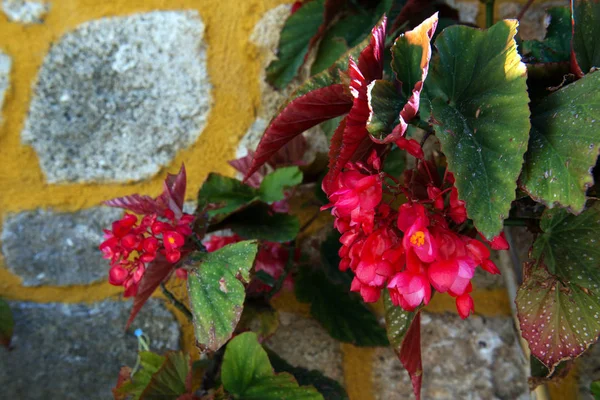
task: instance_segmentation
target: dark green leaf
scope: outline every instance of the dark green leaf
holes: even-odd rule
[[[386,346],[388,343],[385,331],[378,323],[377,318],[355,293],[350,293],[348,287],[331,283],[322,270],[311,270],[307,268],[303,268],[295,279],[295,290],[297,299],[302,302],[311,304],[311,314],[329,333],[335,339],[358,346]]]
[[[246,400],[316,400],[324,398],[313,388],[304,386],[300,387],[292,375],[285,373],[275,375],[266,352],[258,342],[256,334],[252,332],[247,332],[235,337],[227,346],[222,364],[221,377],[225,390],[234,395],[235,399]]]
[[[315,387],[323,396],[324,400],[348,400],[349,398],[343,386],[338,382],[323,375],[320,371],[314,370],[309,370],[305,368],[292,366],[274,352],[267,348],[266,351],[273,368],[276,373],[286,372],[292,374],[297,381],[299,385],[306,386],[310,385]]]
[[[322,243],[320,248],[321,258],[326,276],[332,282],[336,284],[340,284],[344,287],[350,288],[353,277],[351,271],[340,271],[339,267],[340,261],[339,252],[341,245],[339,241],[341,235],[335,230],[332,231]]]
[[[286,189],[299,184],[302,182],[303,175],[297,166],[280,168],[267,175],[261,183],[259,191],[261,200],[268,203],[275,202],[285,199],[284,190]]]
[[[280,89],[288,85],[292,80],[301,66],[308,51],[311,38],[318,32],[319,28],[323,22],[324,14],[324,0],[314,0],[306,3],[292,15],[289,16],[281,32],[278,51],[278,59],[273,61],[267,68],[267,81],[277,88]]]
[[[140,400],[175,400],[187,392],[186,381],[190,368],[189,357],[181,352],[168,352],[163,363],[160,367],[152,376],[148,384],[140,396]]]
[[[551,375],[559,363],[578,356],[597,340],[600,330],[600,247],[597,242],[600,237],[600,206],[596,204],[578,216],[573,215],[562,209],[547,210],[542,217],[541,228],[543,232],[534,243],[532,251],[534,262],[527,264],[524,273],[524,281],[518,292],[516,301],[522,334],[529,344],[532,354],[546,365]]]
[[[252,201],[257,199],[259,195],[257,190],[247,185],[236,179],[226,177],[215,173],[211,173],[202,186],[198,195],[198,201],[199,209],[203,209],[206,205],[211,204],[223,205],[222,207],[208,211],[209,216],[213,217],[217,215],[228,214],[239,209]]]
[[[300,227],[299,220],[294,216],[283,213],[273,213],[267,204],[257,202],[237,212],[232,214],[211,228],[213,230],[230,229],[241,236],[246,239],[252,239],[265,240],[275,242],[287,242],[293,240],[298,234]]]
[[[568,7],[554,7],[546,11],[551,19],[545,37],[543,41],[535,40],[526,40],[522,42],[521,50],[527,63],[539,63],[568,62],[570,58],[571,44],[571,14]]]
[[[431,109],[430,121],[434,126],[450,169],[455,175],[459,198],[466,201],[467,212],[478,230],[487,238],[492,238],[499,233],[515,196],[516,182],[520,173],[530,128],[525,65],[521,63],[514,38],[518,22],[508,20],[499,22],[486,31],[462,26],[452,26],[446,29],[438,36],[436,43],[439,53],[432,64],[433,69],[427,82]]]
[[[600,400],[600,380],[591,383],[590,390],[595,400]]]
[[[192,257],[195,266],[188,275],[188,290],[192,313],[194,317],[193,323],[197,343],[213,351],[218,350],[231,336],[240,318],[243,308],[245,293],[244,285],[239,281],[249,282],[249,272],[252,267],[257,251],[257,243],[253,241],[244,241],[226,246],[214,252],[198,254]]]
[[[401,110],[406,102],[406,98],[400,94],[393,83],[385,80],[376,80],[369,85],[368,92],[369,108],[371,111],[370,117],[367,123],[367,129],[371,134],[381,140],[390,133],[397,122]]]
[[[7,347],[10,347],[10,343],[12,336],[14,328],[14,321],[12,313],[8,304],[6,301],[0,298],[0,345]]]
[[[584,74],[588,73],[592,67],[600,67],[600,23],[600,2],[596,0],[571,0],[573,9],[573,39],[572,44],[578,66]]]
[[[396,178],[401,177],[405,169],[406,161],[406,152],[394,146],[394,147],[386,157],[384,162],[383,171]]]
[[[312,75],[320,73],[326,70],[337,61],[339,57],[343,55],[348,50],[348,46],[346,42],[343,38],[329,34],[324,37],[319,45],[317,56],[311,67],[311,73]]]
[[[570,208],[575,212],[579,212],[584,208],[586,200],[586,189],[593,184],[592,169],[595,165],[600,147],[600,73],[593,73],[559,90],[542,100],[532,111],[532,130],[521,181],[523,187],[535,200],[540,201],[551,207],[556,204]]]

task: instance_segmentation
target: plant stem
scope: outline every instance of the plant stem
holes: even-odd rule
[[[494,23],[494,6],[495,0],[487,0],[486,3],[486,26],[487,28],[491,27]]]
[[[518,14],[517,19],[518,20],[520,21],[524,16],[527,11],[533,3],[536,0],[528,0],[528,1]]]
[[[273,287],[266,297],[268,301],[276,294],[280,291],[284,283],[284,282],[291,270],[294,265],[295,252],[295,248],[296,244],[294,240],[289,247],[289,253],[287,262],[283,271]]]
[[[168,290],[163,281],[160,285],[162,292],[173,305],[187,317],[190,322],[193,321],[193,316],[190,310],[181,302],[173,295],[173,293]]]

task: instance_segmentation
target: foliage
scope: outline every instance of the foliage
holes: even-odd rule
[[[456,11],[439,1],[387,0],[310,0],[297,3],[283,27],[277,58],[267,67],[267,79],[275,88],[296,87],[267,128],[256,150],[230,164],[245,177],[241,180],[211,173],[200,187],[195,214],[183,213],[186,184],[185,168],[166,178],[162,193],[156,198],[136,194],[106,202],[131,212],[108,228],[101,248],[111,264],[110,283],[123,286],[125,295],[135,297],[130,322],[159,285],[170,302],[192,320],[201,356],[202,386],[199,390],[186,355],[140,353],[141,368],[123,369],[115,393],[115,398],[244,399],[348,399],[342,386],[316,371],[292,366],[259,343],[278,333],[278,314],[270,301],[282,291],[292,292],[334,339],[359,346],[391,346],[410,376],[416,398],[420,397],[423,374],[420,315],[433,296],[450,296],[463,320],[476,311],[471,281],[477,268],[496,275],[501,272],[491,260],[492,251],[510,248],[503,232],[505,225],[525,224],[535,235],[516,300],[521,331],[533,354],[531,385],[565,376],[573,361],[600,337],[600,210],[594,178],[600,144],[600,90],[598,35],[600,8],[597,1],[573,0],[570,8],[550,8],[550,25],[543,41],[519,41],[517,20],[504,20],[480,30],[459,23]],[[328,168],[302,165],[303,132],[320,124],[330,141]],[[317,244],[307,234],[316,216],[301,226],[297,211],[316,203],[333,214],[335,231]],[[188,298],[178,299],[166,285],[176,279],[187,279]],[[367,304],[382,299],[385,315],[385,329]],[[4,337],[10,337],[7,320],[1,313]]]
[[[8,304],[4,299],[0,298],[0,345],[9,348],[14,328],[14,320],[10,308]]]

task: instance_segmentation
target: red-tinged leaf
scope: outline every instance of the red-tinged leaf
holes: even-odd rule
[[[415,117],[419,109],[421,91],[429,70],[429,64],[432,52],[431,45],[431,40],[438,24],[438,14],[437,12],[414,29],[405,33],[398,38],[392,48],[392,67],[398,81],[401,82],[403,94],[408,98],[408,100],[400,113],[400,123],[394,130],[391,135],[393,140],[394,136],[398,137],[405,134],[407,127],[407,123]]]
[[[161,214],[165,209],[164,205],[160,204],[154,199],[149,196],[145,195],[134,194],[105,201],[103,204],[113,207],[121,208],[140,215],[146,215],[154,213]]]
[[[458,11],[450,6],[441,2],[434,0],[408,0],[396,18],[391,25],[390,32],[395,32],[398,30],[405,30],[418,25],[424,19],[435,12],[439,12],[439,16],[444,19],[458,21],[459,17]]]
[[[328,169],[330,170],[334,167],[340,151],[342,144],[342,140],[343,136],[346,126],[347,117],[344,117],[336,129],[331,139],[329,151],[329,162]],[[323,180],[323,191],[328,192],[325,188],[326,182],[327,181]]]
[[[177,399],[188,391],[186,387],[186,381],[191,369],[190,358],[182,352],[171,351],[164,355],[165,359],[161,366],[152,376],[148,384],[140,395],[139,400],[172,399]]]
[[[420,399],[423,369],[422,371],[421,343],[420,336],[421,329],[420,322],[420,311],[414,318],[402,343],[399,356],[400,360],[410,375],[414,393],[417,400]]]
[[[124,400],[128,397],[128,393],[124,393],[119,390],[123,385],[131,380],[131,368],[126,366],[122,366],[120,370],[118,377],[116,386],[112,390],[114,400]]]
[[[245,183],[250,186],[254,188],[259,188],[262,180],[268,173],[268,167],[265,165],[261,166],[257,171],[250,176],[247,176],[247,174],[250,170],[254,157],[254,151],[249,150],[247,155],[243,157],[236,159],[228,161],[229,166],[230,165],[244,176],[246,176]]]
[[[183,163],[178,174],[168,174],[163,184],[163,192],[155,199],[149,196],[136,194],[117,198],[103,202],[105,205],[118,208],[122,208],[139,215],[146,215],[155,213],[160,215],[168,209],[172,210],[178,218],[181,216],[185,198],[186,186],[186,173]]]
[[[330,119],[347,113],[352,108],[352,98],[346,86],[342,84],[336,84],[310,91],[304,95],[293,100],[273,119],[264,134],[258,146],[252,166],[246,176],[247,177],[253,174],[287,143],[308,129]]]
[[[369,45],[360,53],[357,64],[359,69],[365,80],[369,83],[375,80],[383,78],[383,61],[385,46],[386,28],[387,18],[384,16],[378,24],[372,29]],[[366,93],[366,85],[362,90]]]
[[[438,18],[436,13],[414,29],[398,37],[392,48],[392,65],[401,93],[398,93],[397,86],[387,81],[374,81],[368,88],[368,99],[369,115],[367,128],[372,135],[385,136],[382,138],[370,136],[374,142],[380,144],[388,144],[396,141],[405,134],[409,121],[413,119],[419,111],[420,95],[428,72],[431,55],[431,40],[437,26]],[[389,133],[389,127],[396,118],[397,114],[399,122]]]
[[[600,233],[600,205],[595,204],[581,214],[576,216],[563,209],[545,210],[539,227],[544,232],[535,240],[531,253],[534,261],[527,264],[524,273],[524,281],[517,294],[516,301],[521,330],[524,338],[528,341],[532,354],[545,364],[551,376],[560,362],[572,359],[580,355],[592,344],[597,341],[600,333],[600,248],[597,243]]]
[[[271,164],[275,169],[280,167],[296,165],[304,165],[303,157],[306,151],[307,145],[306,140],[303,135],[298,135],[290,141],[274,155],[271,159]]]
[[[600,25],[598,21],[600,17],[600,2],[597,0],[571,0],[572,24],[572,44],[571,58],[572,72],[581,77],[595,67],[600,67]]]
[[[172,174],[168,174],[163,186],[163,192],[160,197],[162,203],[167,204],[168,208],[172,210],[175,213],[176,217],[180,217],[183,211],[183,205],[185,200],[186,186],[187,182],[185,166],[182,164],[177,175]]]
[[[158,254],[156,259],[148,265],[140,283],[137,293],[134,298],[132,310],[126,325],[126,330],[130,326],[134,319],[145,303],[151,296],[158,287],[169,275],[173,270],[175,265],[167,261],[166,259],[162,254]]]
[[[359,55],[358,64],[350,58],[348,72],[351,80],[350,89],[354,99],[351,110],[347,117],[341,144],[335,160],[330,158],[330,168],[323,182],[323,187],[326,193],[330,192],[337,177],[347,162],[353,159],[357,153],[366,154],[371,146],[368,142],[369,134],[366,124],[369,118],[368,93],[368,86],[373,80],[381,79],[383,72],[383,53],[385,46],[385,33],[386,19],[384,16],[379,24],[373,28],[369,44]]]

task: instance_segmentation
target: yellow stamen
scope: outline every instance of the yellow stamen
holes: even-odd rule
[[[417,231],[411,235],[410,240],[411,244],[417,246],[421,247],[420,246],[424,245],[425,241],[425,235],[423,231]]]
[[[167,239],[170,244],[174,244],[175,243],[175,239],[172,237],[170,237]]]

